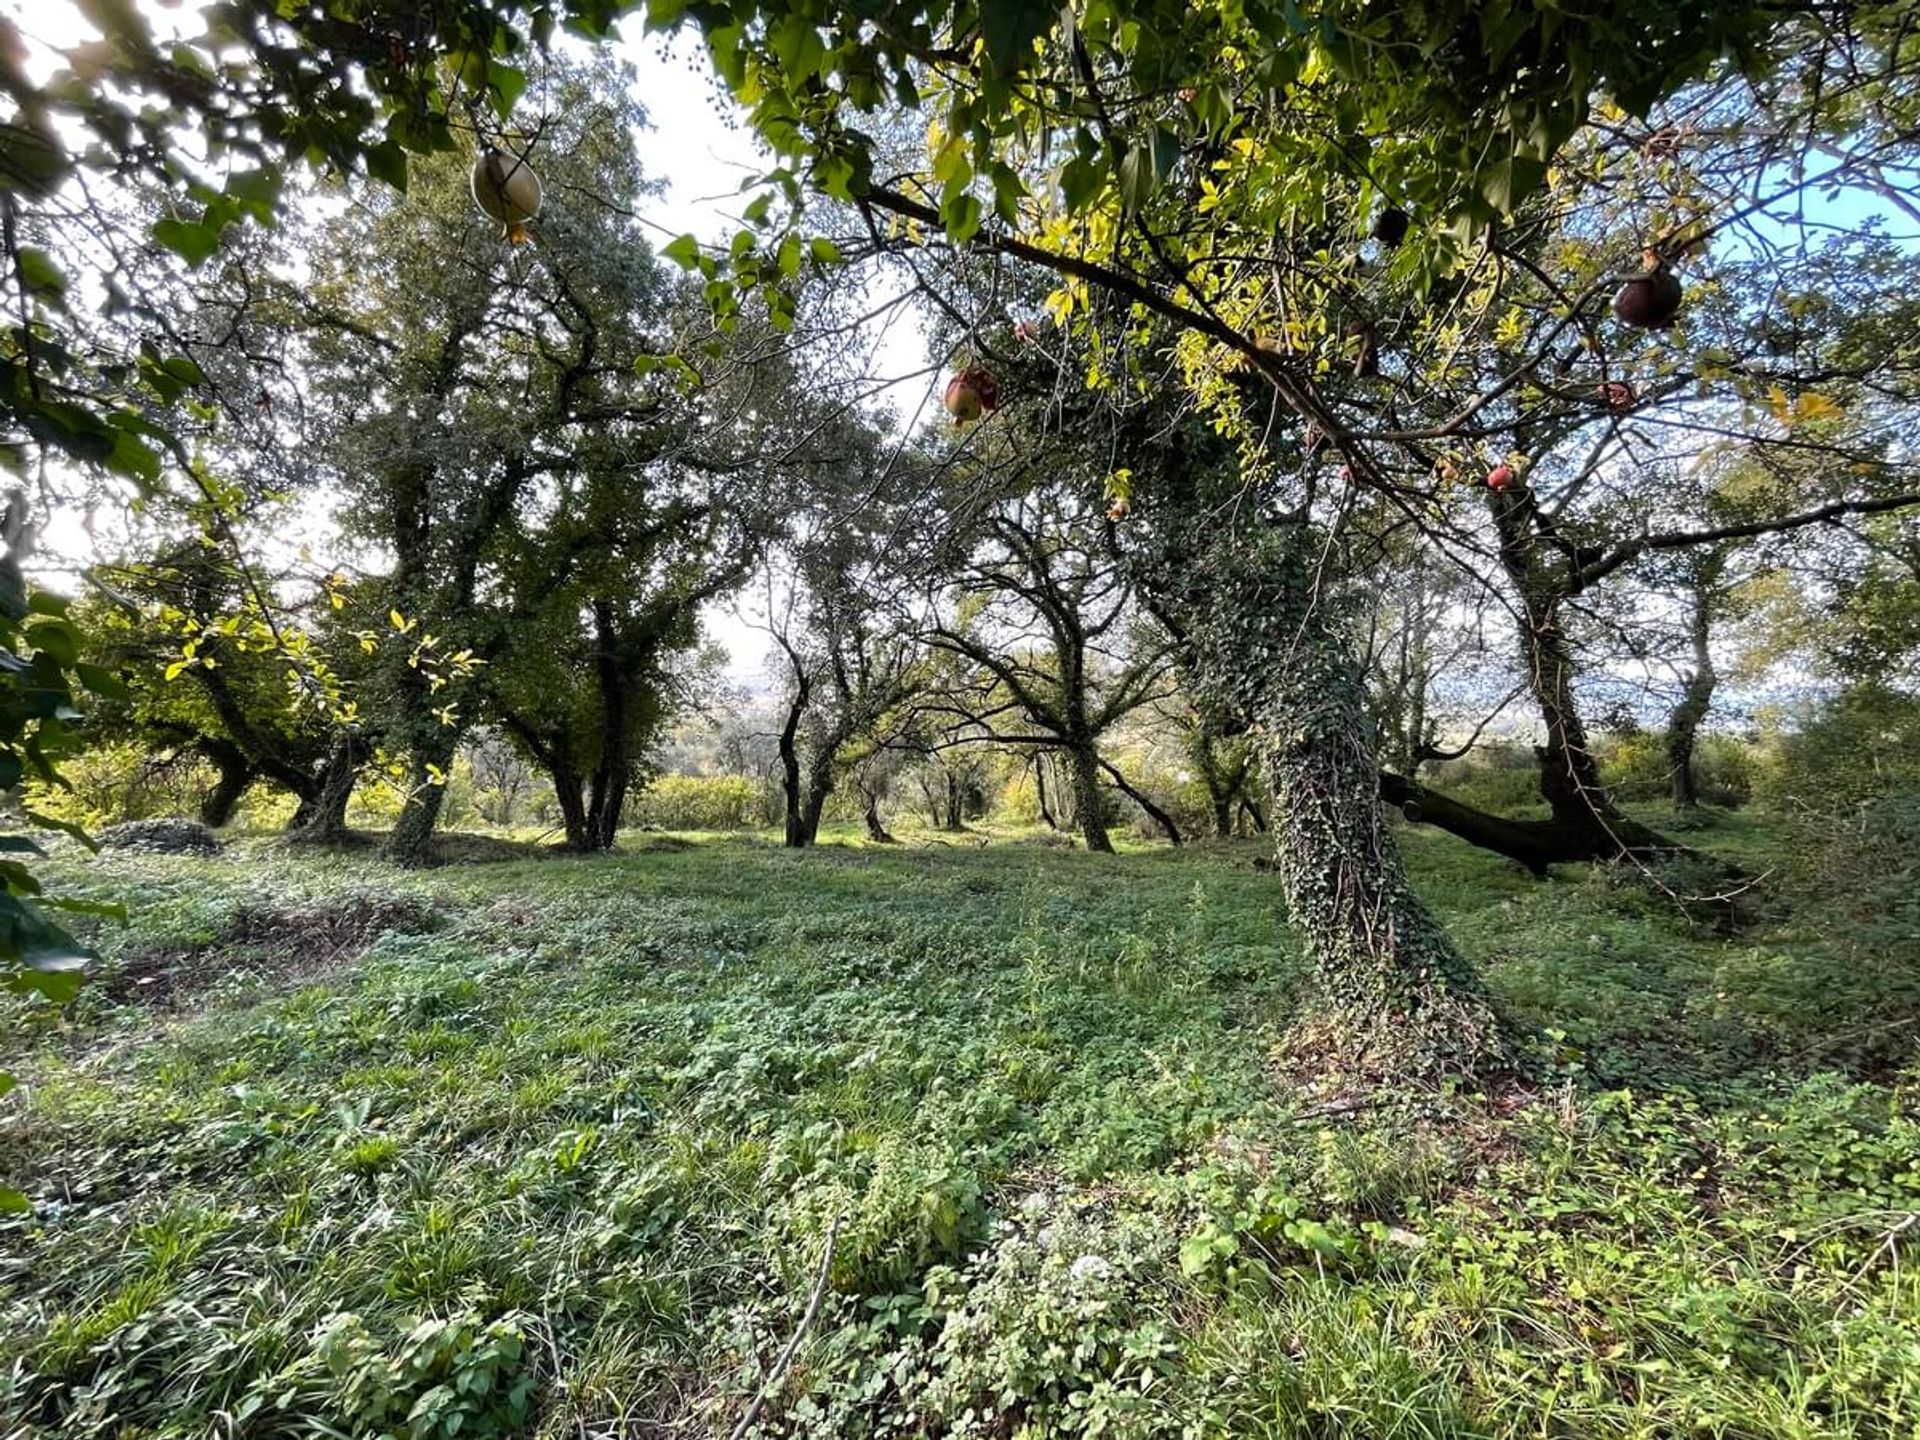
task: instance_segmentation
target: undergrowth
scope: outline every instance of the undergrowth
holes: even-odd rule
[[[1695,926],[1646,887],[1571,871],[1543,885],[1435,835],[1407,835],[1415,878],[1540,1049],[1536,1079],[1486,1096],[1330,1098],[1296,1091],[1273,1061],[1307,980],[1250,849],[1096,857],[1038,847],[779,850],[737,839],[597,859],[529,858],[404,874],[365,857],[122,858],[69,868],[63,886],[128,900],[133,924],[101,931],[103,973],[69,1012],[14,1010],[6,1048],[24,1089],[4,1103],[0,1169],[35,1198],[33,1213],[0,1221],[1,1411],[20,1435],[490,1437],[728,1434],[800,1322],[825,1259],[819,1312],[757,1419],[759,1434],[801,1436],[1915,1436],[1920,1408],[1919,1129],[1909,1116],[1915,937],[1898,907],[1878,916],[1877,985],[1861,980],[1862,946],[1784,901],[1764,924],[1729,938]],[[1756,872],[1779,842],[1757,820],[1726,822]]]

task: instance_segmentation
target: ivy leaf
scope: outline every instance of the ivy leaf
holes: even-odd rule
[[[1034,60],[1034,42],[1051,31],[1061,12],[1050,0],[980,0],[980,25],[992,72],[999,76],[1011,76],[1027,68]]]

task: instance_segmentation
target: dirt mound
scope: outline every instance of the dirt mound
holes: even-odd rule
[[[208,944],[189,947],[158,947],[133,953],[98,975],[100,989],[111,1000],[177,1009],[231,977],[240,976],[280,987],[305,982],[357,959],[383,933],[392,930],[425,928],[432,916],[431,907],[420,899],[386,896],[356,896],[321,905],[291,909],[244,908],[234,913],[225,929]]]

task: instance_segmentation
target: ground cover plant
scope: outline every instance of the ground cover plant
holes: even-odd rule
[[[1920,1294],[1910,1261],[1920,1162],[1899,984],[1846,988],[1847,950],[1783,916],[1732,937],[1604,874],[1565,872],[1546,884],[1447,840],[1408,836],[1416,881],[1533,1039],[1535,1074],[1478,1094],[1409,1096],[1331,1089],[1285,1042],[1306,972],[1246,844],[1102,856],[1004,838],[991,845],[825,846],[803,856],[748,837],[656,837],[604,858],[540,855],[407,872],[362,853],[319,858],[243,840],[221,860],[130,854],[59,866],[70,892],[129,902],[131,924],[101,926],[102,970],[71,1008],[16,1016],[7,1060],[23,1081],[0,1155],[35,1207],[4,1222],[5,1413],[19,1435],[710,1435],[748,1426],[764,1435],[1912,1436],[1920,1404]],[[1776,855],[1782,836],[1742,820],[1749,853]],[[768,1376],[813,1299],[817,1310],[786,1367]]]

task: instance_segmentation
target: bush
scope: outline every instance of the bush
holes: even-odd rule
[[[1756,1009],[1828,1063],[1870,1071],[1899,1064],[1912,1054],[1916,1024],[1920,1024],[1920,699],[1865,686],[1843,694],[1817,712],[1801,730],[1780,737],[1757,770],[1757,795],[1766,806],[1784,815],[1789,838],[1779,885],[1793,909],[1786,949],[1800,961],[1787,984],[1765,966],[1750,966],[1727,981]]]
[[[1591,745],[1610,793],[1618,800],[1637,803],[1664,802],[1671,797],[1671,776],[1663,732],[1639,732],[1601,737]],[[1697,737],[1693,764],[1699,796],[1704,802],[1729,808],[1739,808],[1752,797],[1754,761],[1752,747],[1737,737],[1721,734],[1703,734]]]
[[[757,823],[758,798],[754,784],[745,777],[667,775],[656,778],[634,800],[631,813],[635,824],[670,830],[735,830],[751,828]]]
[[[36,783],[29,787],[29,804],[35,811],[92,828],[114,823],[160,817],[197,814],[202,796],[214,783],[214,770],[196,755],[159,755],[133,744],[109,744],[92,747],[62,762],[63,787]]]
[[[1853,810],[1867,801],[1899,789],[1920,789],[1920,698],[1875,686],[1861,686],[1845,692],[1815,712],[1800,729],[1774,736],[1755,767],[1753,782],[1755,800],[1774,812],[1792,814],[1809,809],[1827,814]]]
[[[1420,779],[1465,804],[1497,813],[1519,815],[1544,808],[1539,791],[1537,765],[1531,746],[1517,742],[1503,742],[1479,747],[1461,760],[1443,762],[1422,770]]]

